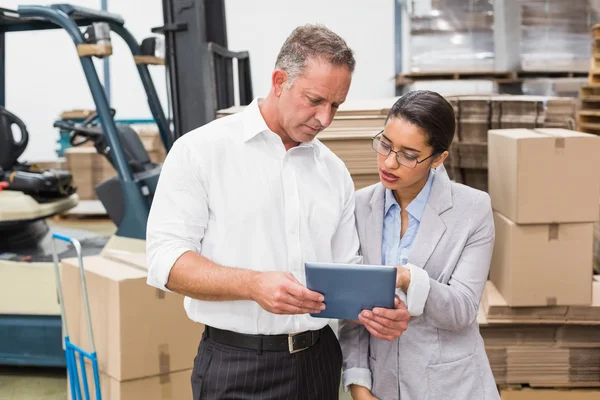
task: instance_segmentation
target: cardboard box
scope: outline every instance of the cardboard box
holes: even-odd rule
[[[532,306],[560,306],[591,305],[592,299],[593,233],[593,223],[518,225],[495,210],[494,217],[496,236],[490,272],[490,279],[504,298],[510,307]]]
[[[596,400],[600,398],[600,389],[527,389],[505,389],[501,390],[501,399],[504,400]]]
[[[146,282],[147,274],[145,270],[101,256],[84,257],[84,267],[91,313],[91,321],[100,370],[117,381],[122,381],[154,376],[192,368],[197,349],[203,330],[203,325],[192,322],[187,316],[183,306],[183,296],[175,293],[167,293],[148,286]],[[61,265],[68,329],[72,342],[86,350],[90,349],[79,275],[77,259],[63,259]]]
[[[133,399],[156,400],[188,400],[192,398],[191,375],[192,369],[162,375],[125,381],[119,381],[110,377],[104,373],[100,373],[100,384],[102,400],[128,400]],[[91,400],[96,400],[94,382],[92,369],[90,365],[86,363],[86,369]],[[69,383],[67,385],[68,400],[72,400]],[[83,380],[80,384],[83,396]]]
[[[60,309],[57,294],[53,267],[52,263],[32,262],[0,261],[0,282],[10,282],[10,284],[5,284],[0,291],[0,314],[16,315],[60,315]]]
[[[600,137],[593,135],[562,129],[506,129],[502,130],[489,130],[488,135],[489,192],[493,208],[518,224],[541,223],[590,222],[600,220],[600,212],[598,202],[600,195],[600,169],[597,164],[600,159]]]

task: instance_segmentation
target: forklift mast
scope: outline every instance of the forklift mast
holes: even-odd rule
[[[233,64],[236,59],[238,70],[237,77],[238,83],[239,105],[248,105],[253,99],[249,56],[248,52],[233,52],[227,49],[227,32],[224,0],[163,0],[164,26],[151,30],[165,35],[166,64],[168,69],[171,102],[173,107],[174,140],[188,132],[215,119],[217,110],[235,105],[235,80]]]

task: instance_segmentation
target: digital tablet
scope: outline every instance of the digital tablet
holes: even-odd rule
[[[324,295],[325,310],[310,315],[314,317],[337,319],[347,319],[356,320],[361,312],[366,309],[371,310],[376,307],[393,309],[394,307],[396,277],[397,271],[396,267],[390,266],[355,264],[313,263],[305,263],[306,285],[308,289]]]

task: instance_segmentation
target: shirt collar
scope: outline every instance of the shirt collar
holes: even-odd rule
[[[406,209],[408,213],[420,222],[426,205],[428,200],[432,185],[435,173],[435,169],[430,169],[429,177],[425,185],[414,200],[408,205]],[[385,201],[385,216],[393,205],[397,205],[401,210],[401,208],[396,200],[392,191],[386,188]]]
[[[270,131],[262,115],[258,106],[260,98],[256,98],[244,109],[243,122],[243,130],[244,128],[243,137],[244,141],[246,142],[250,140],[259,134],[266,131]]]
[[[275,135],[279,139],[278,135],[270,130],[261,113],[259,107],[259,101],[263,100],[259,98],[255,98],[243,111],[244,115],[243,130],[244,128],[243,137],[245,143],[260,134],[267,132],[272,135]],[[308,147],[312,148],[318,157],[320,154],[320,142],[316,139],[309,142],[299,144],[298,147]]]

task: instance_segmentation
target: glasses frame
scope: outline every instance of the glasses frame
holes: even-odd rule
[[[401,162],[399,156],[400,158],[400,153],[407,154],[402,151],[396,151],[388,145],[384,143],[384,145],[389,146],[389,152],[386,154],[379,152],[375,147],[375,142],[377,141],[380,143],[382,143],[379,137],[383,134],[384,130],[383,130],[371,138],[372,140],[372,147],[375,152],[381,155],[388,157],[392,152],[395,153],[395,158],[398,164],[411,169],[415,169],[418,165],[437,154],[435,152],[421,160],[415,159],[415,165],[407,165]]]

